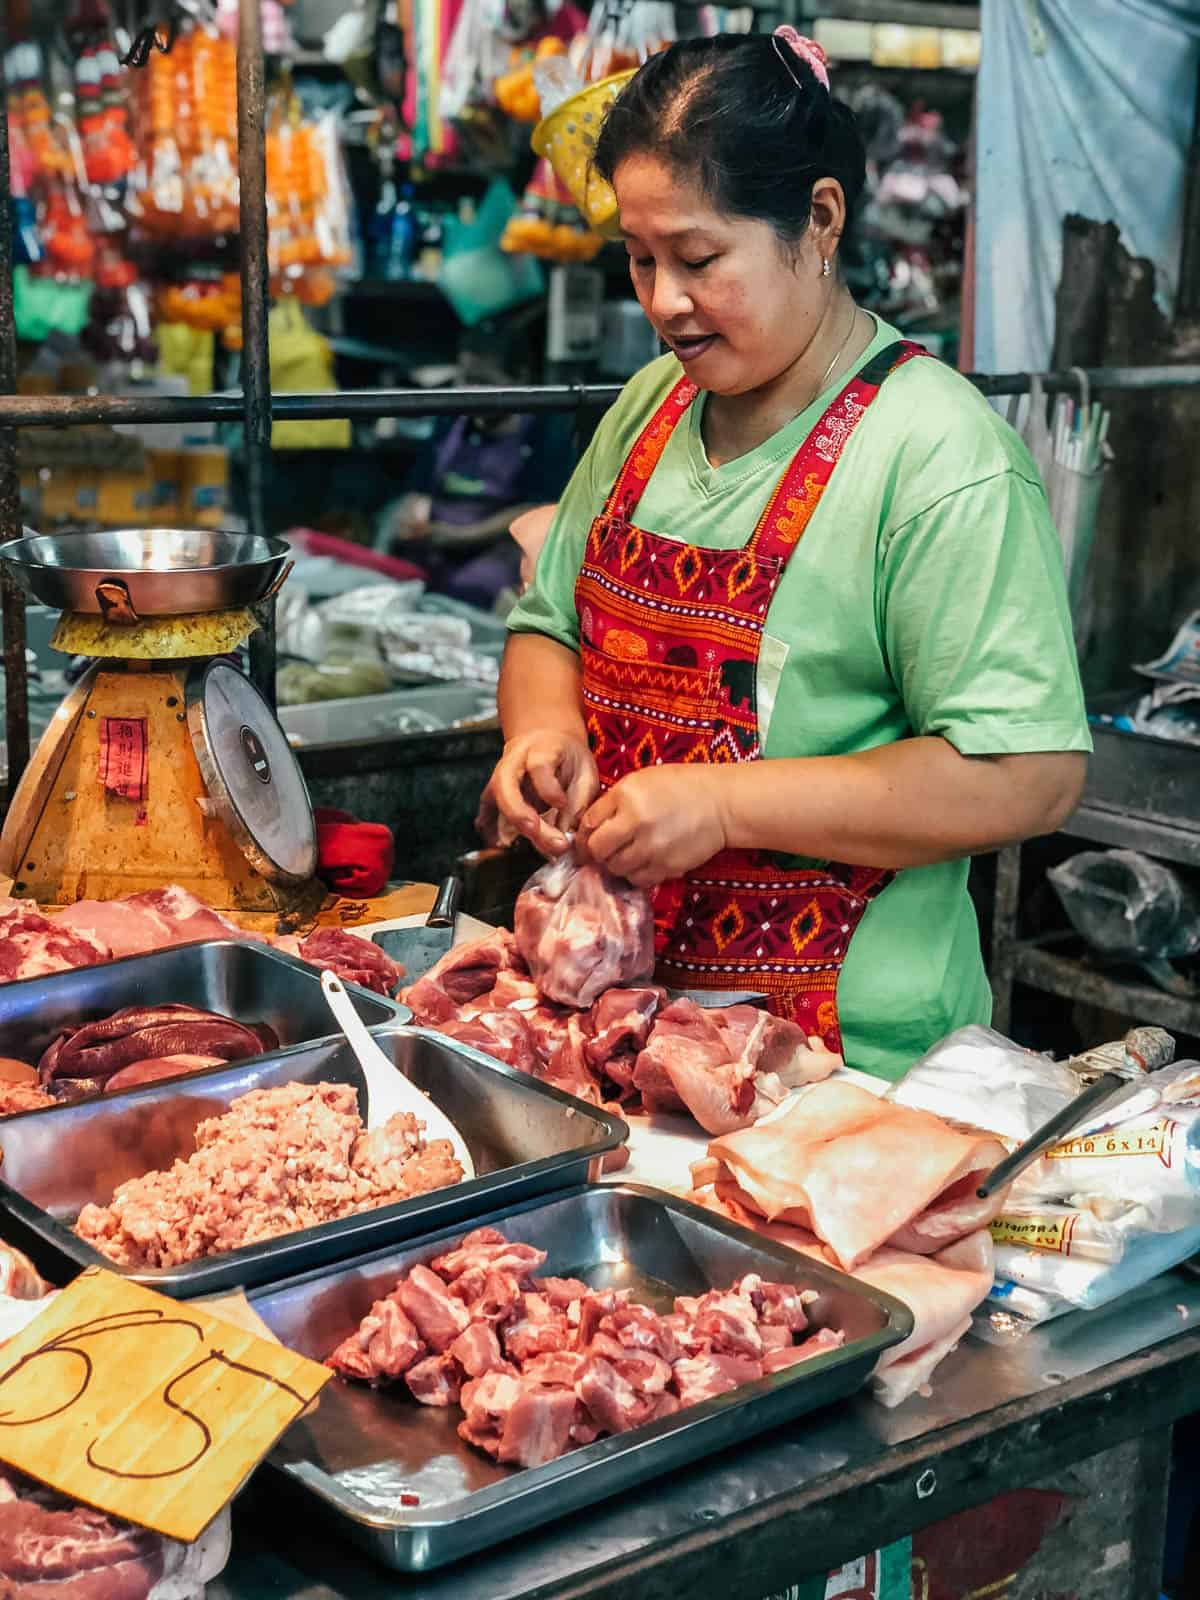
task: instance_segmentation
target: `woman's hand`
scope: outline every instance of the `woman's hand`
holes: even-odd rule
[[[652,887],[705,863],[726,846],[726,826],[720,801],[720,773],[689,764],[652,767],[626,775],[590,806],[581,819],[579,841],[584,853],[639,887]]]
[[[567,832],[575,827],[582,813],[589,807],[599,791],[599,775],[585,740],[553,728],[527,732],[509,740],[487,788],[499,813],[544,854],[558,856],[568,848]],[[557,813],[557,828],[546,821],[545,811]]]

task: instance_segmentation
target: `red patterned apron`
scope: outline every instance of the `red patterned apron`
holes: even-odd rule
[[[580,625],[583,696],[589,743],[605,788],[631,771],[660,764],[758,761],[757,664],[764,626],[775,590],[847,442],[890,371],[924,351],[905,341],[880,352],[845,386],[803,444],[772,495],[747,545],[737,550],[708,550],[646,532],[633,521],[638,503],[674,429],[699,392],[687,378],[678,383],[639,437],[590,533],[575,595]],[[767,851],[727,850],[655,893],[659,982],[675,989],[764,993],[772,1010],[793,1019],[833,1050],[841,1050],[835,990],[848,947],[867,905],[892,879],[888,870],[829,863],[795,870]]]

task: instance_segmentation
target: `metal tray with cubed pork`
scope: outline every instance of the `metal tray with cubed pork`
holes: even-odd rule
[[[242,1094],[292,1083],[352,1085],[364,1120],[368,1109],[362,1070],[345,1040],[330,1039],[53,1110],[25,1113],[0,1121],[0,1225],[7,1240],[27,1251],[47,1275],[61,1283],[85,1266],[100,1265],[180,1300],[275,1281],[454,1224],[468,1224],[483,1212],[582,1182],[598,1174],[602,1158],[624,1142],[629,1131],[622,1121],[434,1033],[393,1023],[372,1034],[399,1071],[448,1115],[466,1139],[476,1171],[476,1178],[166,1269],[117,1266],[75,1233],[73,1225],[86,1203],[107,1204],[120,1184],[192,1154],[197,1123],[223,1113]]]
[[[914,1322],[907,1307],[883,1292],[681,1199],[635,1185],[604,1183],[497,1211],[475,1223],[495,1227],[510,1241],[530,1243],[547,1252],[545,1273],[581,1279],[592,1289],[628,1288],[634,1299],[658,1311],[669,1311],[675,1298],[728,1288],[749,1273],[816,1292],[808,1310],[810,1328],[843,1331],[845,1344],[645,1425],[571,1450],[545,1465],[522,1469],[500,1465],[458,1437],[458,1408],[419,1405],[400,1386],[380,1390],[336,1380],[323,1390],[318,1410],[293,1425],[268,1461],[282,1489],[389,1567],[410,1572],[434,1569],[645,1482],[849,1395],[864,1384],[882,1353],[909,1336]],[[324,1360],[413,1266],[435,1259],[463,1234],[456,1229],[252,1294],[252,1306],[284,1344],[316,1360]]]

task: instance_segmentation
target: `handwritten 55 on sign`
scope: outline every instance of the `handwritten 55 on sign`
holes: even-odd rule
[[[100,1268],[87,1269],[0,1352],[0,1459],[79,1501],[185,1542],[195,1540],[289,1425],[305,1410],[331,1375],[329,1369],[185,1303],[177,1303]]]

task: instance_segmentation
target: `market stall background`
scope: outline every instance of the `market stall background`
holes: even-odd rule
[[[333,521],[352,546],[325,546],[333,558],[316,557],[310,564],[312,601],[336,605],[341,589],[364,585],[366,550],[358,541],[389,541],[408,518],[407,502],[421,498],[420,488],[385,502],[386,515],[368,527],[355,522],[358,507],[370,502],[372,490],[363,486],[381,457],[379,432],[391,433],[381,453],[407,462],[416,453],[435,454],[430,439],[397,440],[397,432],[429,430],[431,407],[443,420],[434,427],[440,439],[455,419],[512,413],[515,406],[553,421],[564,433],[543,435],[536,454],[557,459],[563,472],[572,454],[564,445],[569,430],[582,435],[614,390],[604,385],[559,389],[542,384],[534,393],[517,384],[496,385],[497,367],[507,363],[525,377],[566,374],[586,381],[596,370],[579,362],[550,362],[542,323],[548,307],[535,295],[502,331],[486,318],[475,330],[457,370],[470,382],[488,382],[486,391],[419,389],[387,399],[355,389],[316,396],[277,392],[269,431],[278,443],[285,427],[321,426],[341,412],[350,413],[352,429],[367,428],[374,434],[371,451],[267,450],[264,405],[270,387],[264,358],[270,319],[256,311],[253,294],[241,306],[253,336],[238,360],[246,367],[245,403],[232,394],[208,405],[200,396],[160,395],[144,370],[122,403],[128,422],[126,435],[118,440],[106,426],[89,447],[94,462],[97,451],[138,446],[130,431],[147,438],[151,432],[137,423],[173,416],[176,445],[198,426],[208,437],[194,452],[202,462],[211,465],[223,455],[210,436],[214,420],[248,413],[253,419],[244,453],[235,443],[234,486],[251,520],[263,521],[269,508],[285,525],[295,527],[283,485],[306,507],[318,505],[305,474],[305,464],[326,483],[332,483],[340,506],[351,510]],[[932,340],[942,328],[954,335],[961,224],[965,207],[963,146],[969,132],[968,111],[979,18],[969,7],[901,8],[892,22],[886,6],[846,5],[833,18],[817,17],[812,24],[841,59],[848,94],[859,101],[873,132],[877,187],[869,209],[893,227],[903,247],[889,258],[878,250],[879,238],[869,240],[855,269],[865,274],[859,290],[869,286],[871,272],[884,262],[883,289],[889,294],[916,287],[909,309],[913,331]],[[335,697],[333,709],[285,708],[285,720],[310,725],[295,734],[304,766],[319,800],[345,809],[353,791],[368,783],[373,813],[388,821],[405,818],[405,840],[413,843],[412,855],[400,866],[415,871],[419,861],[431,872],[447,865],[454,848],[464,848],[472,841],[473,797],[495,747],[495,732],[482,728],[445,728],[444,721],[472,720],[486,693],[487,662],[495,660],[500,634],[498,623],[478,606],[466,613],[427,620],[428,602],[416,603],[413,627],[441,629],[443,640],[468,649],[480,665],[482,693],[473,703],[435,687],[362,696],[363,688],[377,687],[383,672],[394,682],[396,671],[370,630],[340,659],[313,662],[310,656],[284,665],[285,693],[336,695],[340,685],[351,685],[360,698],[355,704]],[[348,48],[347,61],[335,63],[316,47],[324,17],[305,23],[303,8],[293,8],[282,18],[269,10],[268,42],[292,68],[291,91],[285,76],[280,92],[266,76],[253,86],[264,93],[263,116],[268,151],[281,148],[281,125],[315,135],[328,127],[331,103],[345,106],[349,85],[361,77],[363,54],[370,56],[370,92],[378,102],[365,110],[351,110],[340,130],[341,157],[360,168],[358,180],[346,186],[349,195],[358,195],[357,204],[347,203],[351,249],[360,271],[368,265],[372,238],[416,242],[416,231],[401,184],[388,187],[387,167],[401,177],[398,161],[428,196],[428,248],[391,259],[390,276],[355,278],[344,262],[333,276],[338,291],[325,307],[331,315],[350,310],[355,295],[361,293],[363,312],[376,325],[389,309],[405,327],[405,346],[430,327],[432,306],[451,307],[445,287],[430,276],[437,269],[439,230],[442,266],[446,265],[448,228],[460,219],[445,207],[472,208],[486,191],[487,178],[465,166],[462,149],[433,149],[443,137],[451,147],[456,124],[450,118],[436,137],[437,118],[427,125],[409,115],[410,132],[388,122],[395,102],[381,96],[377,81],[402,64],[395,55],[404,43],[403,16],[382,15],[380,39]],[[472,85],[490,122],[506,126],[505,160],[523,148],[530,123],[501,116],[498,100],[516,104],[497,76],[488,91],[481,80]],[[1133,386],[1131,404],[1146,410],[1145,394],[1189,385],[1189,369],[1183,364],[1118,375]],[[272,246],[270,230],[256,242],[255,229],[248,229],[242,267],[251,283],[275,266],[275,288],[281,287],[279,227]],[[183,290],[166,286],[171,293],[203,303],[216,300],[218,317],[230,318],[239,300],[226,276],[205,287],[202,278]],[[263,172],[265,189],[251,187],[244,198],[248,216],[279,208],[279,155]],[[275,676],[268,665],[272,644],[268,627],[250,641],[251,670],[270,698],[275,692]],[[94,401],[91,413],[65,396],[47,395],[39,417],[49,421],[69,411],[76,418],[116,415]],[[413,369],[423,383],[440,373],[406,355],[404,365],[358,368],[354,378],[375,371],[387,378],[408,376]],[[48,434],[41,429],[25,433],[26,447],[53,463],[46,441],[79,439],[79,428]],[[297,288],[315,277],[322,299],[328,293],[330,273],[308,261],[290,260]],[[34,691],[35,715],[46,716],[56,702],[60,685],[52,676]],[[421,728],[404,739],[380,744],[379,733],[393,715]],[[921,316],[921,284],[945,287],[950,284],[933,316]],[[86,469],[90,514],[96,513],[100,485],[109,475]],[[218,339],[210,329],[203,333],[212,343],[246,344],[235,320]],[[739,25],[767,26],[774,16],[765,11],[732,18]],[[990,917],[991,897],[986,865],[979,874],[984,917]],[[913,113],[906,131],[895,99],[903,89]],[[221,497],[216,480],[200,484],[201,497],[210,495],[209,513]],[[20,662],[10,661],[17,713],[21,702]],[[397,71],[389,82],[393,97],[415,80]],[[949,243],[940,269],[929,255],[933,240]],[[1097,558],[1101,564],[1112,561],[1112,540],[1100,537]],[[418,693],[441,703],[443,727],[436,730],[434,704],[417,704]],[[554,267],[548,309],[554,314],[553,284],[564,282],[567,268]],[[296,88],[306,70],[312,74],[315,99]],[[730,18],[690,17],[678,26],[710,25]],[[42,650],[41,667],[51,674],[63,663]],[[1016,392],[1027,385],[992,381],[988,388]],[[294,314],[302,294],[289,296],[285,309],[296,327]],[[29,621],[36,641],[47,620],[34,614]],[[552,494],[551,479],[545,478],[528,493]],[[53,485],[55,467],[43,465],[37,477]],[[414,482],[409,475],[389,478],[392,489]],[[420,553],[417,547],[404,542],[391,548],[410,555]],[[333,745],[323,733],[334,724],[342,737]],[[1065,375],[1047,388],[1073,390]],[[236,257],[229,240],[224,245],[227,266]],[[613,301],[614,310],[632,309],[632,301]],[[20,767],[21,743],[18,729],[14,767]],[[465,690],[462,678],[439,680]],[[981,170],[991,177],[986,146]],[[1113,375],[1094,371],[1092,376],[1102,383]],[[310,534],[300,534],[310,548],[317,548]],[[225,8],[226,28],[232,24],[232,10]],[[362,355],[361,342],[352,341],[354,354]],[[228,132],[229,106],[221,110]],[[1102,637],[1110,641],[1115,630],[1106,628]],[[449,716],[450,700],[461,715]],[[992,183],[989,196],[1005,186]],[[186,446],[174,459],[193,453]],[[63,274],[50,274],[56,287]],[[334,356],[339,335],[330,339]],[[873,224],[867,232],[887,233]],[[325,724],[315,743],[311,734]],[[277,182],[272,200],[272,168]],[[51,19],[39,8],[42,24]],[[896,315],[894,299],[887,307]],[[250,160],[244,148],[239,159]]]
[[[358,397],[337,394],[331,389],[310,397],[276,395],[272,407],[271,390],[274,363],[266,361],[269,336],[265,306],[253,293],[242,293],[240,307],[244,401],[232,394],[217,404],[194,395],[172,402],[168,394],[162,407],[144,388],[125,406],[125,418],[131,426],[171,417],[181,428],[193,427],[189,417],[208,424],[222,414],[227,419],[243,412],[249,424],[244,469],[244,505],[252,523],[279,502],[274,490],[282,448],[273,457],[267,447],[277,421],[309,422],[330,420],[345,411],[370,420],[407,415],[413,418],[434,408],[440,416],[474,416],[485,410],[511,411],[523,406],[561,412],[565,417],[579,416],[591,402],[604,403],[611,393],[579,384],[529,393],[511,385],[480,394],[414,387],[405,392]],[[412,875],[433,876],[446,857],[461,849],[469,837],[468,797],[478,793],[479,780],[486,772],[494,746],[495,732],[459,728],[443,734],[431,729],[380,745],[370,751],[371,736],[355,739],[353,751],[326,749],[305,751],[301,745],[301,758],[316,788],[325,769],[331,798],[355,798],[359,809],[369,815],[403,820],[405,839],[413,847]],[[1085,814],[1094,818],[1092,825],[1102,830],[1092,835],[1106,843],[1132,842],[1161,854],[1171,842],[1170,836],[1187,832],[1188,823],[1186,801],[1181,818],[1171,819],[1164,805],[1144,805],[1140,816],[1137,805],[1101,786],[1113,773],[1103,771],[1093,776],[1093,788]],[[1196,384],[1197,369],[1178,363],[1167,367],[1131,368],[1117,372],[1092,369],[1088,377],[1106,392],[1142,391],[1151,386],[1187,388]],[[21,765],[20,681],[24,664],[22,631],[26,623],[14,594],[6,595],[6,636],[10,681],[10,745],[14,769]],[[428,281],[409,276],[389,281],[406,287],[393,289],[385,275],[382,285],[368,288],[361,297],[373,305],[376,319],[379,306],[398,302],[407,307],[406,322],[417,312],[423,329],[431,324],[435,306],[440,316],[445,294],[428,292]],[[904,148],[908,167],[939,163],[931,175],[942,181],[943,198],[954,193],[951,186],[961,180],[953,169],[952,153],[943,149],[941,133],[931,122],[916,121]],[[58,396],[49,396],[39,404],[35,395],[28,406],[7,408],[8,420],[26,425],[87,416],[102,426],[120,410],[98,397],[90,410],[60,403]],[[460,630],[443,630],[442,646],[449,649],[465,649],[484,661],[492,654],[487,647],[496,637],[489,619],[463,615],[434,606],[432,614],[468,623],[465,638]],[[1042,983],[1069,995],[1080,993],[1081,978],[1047,965],[1053,959],[1028,949],[1019,955],[1019,976],[1024,983]],[[265,219],[263,183],[254,181],[256,161],[263,156],[262,145],[244,136],[238,153],[243,179],[240,194],[243,217],[257,212],[260,225]],[[242,225],[242,283],[258,289],[271,266],[269,235]],[[1155,1005],[1157,995],[1153,989],[1136,990],[1127,984],[1121,989],[1110,988],[1084,996],[1113,1010]],[[364,350],[360,346],[343,353],[384,374],[384,382],[407,381],[411,370],[404,364],[389,365],[396,351]],[[255,128],[257,90],[254,62],[258,57],[246,54],[241,103],[243,134]],[[266,629],[252,656],[252,666],[261,682],[273,695],[276,681],[270,628]],[[913,251],[900,287],[907,289],[915,284],[918,303],[928,254],[928,235],[911,243]],[[579,363],[573,360],[547,366],[536,359],[512,377],[577,375]],[[938,271],[927,271],[928,281],[952,282],[956,249],[952,226],[939,230],[939,238],[950,234],[948,255]],[[983,380],[982,386],[995,394],[1019,393],[1029,386],[1024,374],[1007,379]],[[1078,393],[1077,380],[1064,369],[1046,385],[1053,392]],[[319,577],[313,580],[312,598],[335,602],[346,577],[333,579],[333,592],[322,593]],[[245,14],[257,8],[242,6],[243,44],[255,45],[255,19]],[[460,841],[452,849],[447,842],[447,816],[461,817]],[[408,214],[399,209],[408,202],[400,192],[396,199],[388,238],[398,231],[394,224]],[[997,898],[1001,913],[1015,912],[1015,906],[1005,904],[1016,897],[1014,888]],[[962,129],[961,115],[956,124],[954,106],[945,107],[944,127]],[[1184,1033],[1192,1034],[1192,1012],[1179,1012],[1179,1026]],[[410,607],[400,604],[398,610],[429,614],[423,596]],[[320,546],[301,550],[317,563],[323,558]],[[407,774],[408,789],[397,787],[396,767]],[[364,530],[338,523],[338,532],[362,535]],[[545,357],[536,337],[527,341],[537,356]],[[895,71],[932,70],[910,62]],[[48,707],[56,701],[55,685],[50,685],[46,699]],[[425,265],[435,260],[435,244],[430,242]],[[912,180],[912,171],[902,167],[897,178]],[[879,116],[884,126],[892,112],[885,106]],[[865,272],[870,273],[870,250],[864,250]],[[933,1501],[944,1514],[948,1503],[939,1497]],[[454,216],[459,219],[460,196],[454,196]],[[955,317],[945,315],[946,328],[952,332]],[[332,333],[335,355],[337,339],[347,340],[346,334]],[[890,276],[886,281],[887,290],[894,293],[897,286]],[[399,630],[399,649],[404,653],[404,627]],[[35,613],[28,621],[35,631],[40,622]],[[333,626],[346,627],[346,620],[332,617]],[[212,457],[211,440],[199,449]],[[6,507],[11,516],[15,512],[10,492]],[[270,164],[263,167],[269,193]],[[484,198],[475,177],[475,199]],[[409,439],[407,454],[421,441]],[[1176,1306],[1187,1312],[1186,1295]],[[48,437],[40,427],[34,438]],[[362,780],[371,773],[369,791]],[[423,709],[410,700],[411,711]],[[260,127],[262,102],[257,102]],[[950,204],[948,211],[953,218],[956,208]],[[363,804],[364,794],[369,794],[370,804]],[[1119,763],[1122,779],[1127,769]],[[998,921],[998,931],[1009,926]],[[221,376],[233,377],[233,368]]]

